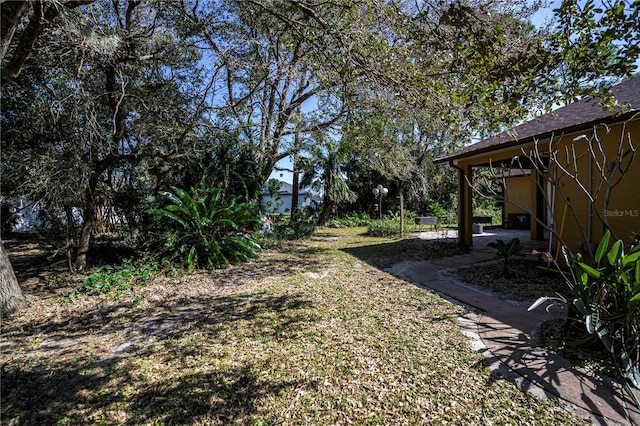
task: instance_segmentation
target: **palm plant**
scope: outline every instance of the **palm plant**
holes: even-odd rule
[[[515,255],[522,255],[521,251],[522,247],[520,240],[518,238],[514,238],[505,243],[502,239],[498,239],[494,242],[489,243],[488,246],[493,248],[497,250],[496,257],[503,259],[503,276],[508,278],[510,275],[517,276],[517,271],[509,267],[508,262],[509,258]]]
[[[337,207],[338,203],[355,201],[357,196],[348,186],[344,175],[341,169],[349,154],[345,140],[327,140],[324,134],[319,133],[315,135],[316,143],[308,147],[307,150],[311,157],[301,158],[301,168],[303,172],[302,185],[310,185],[323,190],[323,205],[318,220],[318,224],[324,224]]]
[[[148,210],[147,212],[169,220],[174,226],[163,235],[162,254],[172,260],[180,259],[187,270],[192,270],[196,267],[215,269],[245,261],[257,256],[260,249],[250,230],[259,220],[255,207],[248,203],[238,203],[235,198],[225,200],[223,189],[209,189],[202,194],[192,188],[190,192],[174,187],[172,192],[161,193],[170,203],[161,208]]]

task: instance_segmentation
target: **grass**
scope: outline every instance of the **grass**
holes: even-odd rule
[[[278,251],[268,251],[252,263],[213,273],[201,273],[173,278],[164,277],[122,294],[119,300],[103,295],[81,295],[68,301],[57,288],[56,296],[26,291],[31,306],[18,317],[6,319],[2,325],[2,424],[256,424],[586,424],[554,404],[521,393],[514,385],[489,371],[482,356],[473,351],[456,323],[462,309],[386,273],[383,268],[410,253],[419,258],[451,253],[427,242],[363,237],[364,229],[319,230],[311,239],[282,246]]]

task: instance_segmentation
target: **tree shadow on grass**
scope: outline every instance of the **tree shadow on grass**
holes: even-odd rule
[[[84,373],[93,366],[79,362],[71,368],[61,364],[53,368],[19,369],[3,374],[3,399],[2,418],[9,423],[24,424],[139,424],[143,423],[164,424],[185,424],[202,423],[231,424],[237,422],[248,424],[252,415],[267,416],[270,413],[261,413],[257,402],[267,398],[276,397],[288,389],[308,389],[317,385],[313,382],[289,379],[274,379],[268,376],[258,375],[259,370],[253,363],[244,363],[239,367],[225,371],[197,372],[177,376],[169,373],[145,382],[128,374],[128,358],[123,358],[96,374]]]
[[[341,250],[377,268],[382,269],[388,268],[398,263],[405,261],[419,261],[442,258],[467,253],[468,250],[459,246],[456,241],[450,239],[434,240],[425,240],[417,238],[411,238],[398,241],[346,248]]]
[[[178,307],[172,311],[159,311],[157,306],[137,310],[120,305],[54,324],[33,324],[11,334],[13,341],[27,341],[32,335],[47,336],[36,348],[18,358],[12,353],[3,367],[2,419],[20,424],[55,424],[62,420],[77,424],[98,422],[117,423],[163,422],[169,424],[186,424],[202,421],[221,423],[244,422],[258,411],[256,401],[275,396],[286,389],[313,385],[288,378],[275,378],[270,375],[259,375],[260,367],[254,359],[237,360],[226,358],[227,367],[208,368],[206,361],[226,356],[208,352],[208,345],[216,343],[225,346],[224,336],[237,337],[249,344],[292,338],[307,323],[315,321],[309,302],[299,295],[283,296],[246,294],[223,297],[200,297],[198,304],[184,305],[194,300],[178,300]],[[93,340],[101,338],[111,342],[107,352],[90,347]],[[154,374],[148,373],[138,363],[150,360]],[[122,420],[118,420],[114,407],[126,414]]]

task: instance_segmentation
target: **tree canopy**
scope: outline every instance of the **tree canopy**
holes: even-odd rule
[[[25,195],[50,211],[50,218],[66,223],[68,237],[76,248],[76,268],[83,269],[92,236],[109,215],[124,218],[134,239],[147,219],[143,212],[157,203],[156,193],[173,187],[221,187],[247,200],[256,200],[279,160],[304,153],[309,158],[329,161],[340,179],[356,178],[346,194],[363,190],[353,183],[371,173],[402,185],[416,203],[426,199],[445,202],[453,179],[433,166],[432,160],[462,146],[473,138],[495,131],[634,72],[639,53],[638,1],[586,2],[564,0],[546,26],[536,28],[530,21],[538,5],[525,0],[459,0],[455,1],[363,0],[298,1],[290,0],[183,0],[169,3],[157,0],[45,0],[33,2],[1,2],[2,136],[3,195]],[[74,207],[83,212],[80,225],[71,218]]]

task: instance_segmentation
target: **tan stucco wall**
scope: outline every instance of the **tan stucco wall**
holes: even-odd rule
[[[557,177],[555,218],[559,232],[562,225],[563,216],[565,216],[562,238],[573,252],[581,251],[584,242],[590,241],[594,243],[599,242],[605,230],[604,221],[608,222],[616,236],[628,244],[635,233],[640,231],[640,155],[630,164],[630,156],[623,158],[621,164],[623,169],[629,168],[623,177],[620,172],[615,173],[610,181],[615,182],[622,178],[610,191],[609,203],[605,206],[607,195],[607,186],[598,165],[603,165],[603,157],[608,162],[614,161],[619,150],[628,150],[630,141],[635,146],[640,146],[640,120],[627,124],[624,132],[626,136],[621,143],[622,124],[611,126],[608,135],[605,127],[599,127],[596,132],[604,153],[604,157],[591,133],[582,132],[563,138],[557,144],[560,159],[569,165],[566,171],[556,169]],[[588,140],[584,138],[574,139],[582,134],[592,141],[594,155],[590,152]],[[578,159],[577,168],[572,166],[573,152]],[[582,186],[578,185],[569,174],[575,175]],[[569,206],[565,211],[565,197],[569,197]],[[591,225],[589,230],[589,217],[591,217]],[[591,161],[591,178],[589,167]]]
[[[532,204],[531,201],[531,192],[530,187],[533,184],[529,176],[518,176],[504,179],[504,195],[503,222],[506,226],[509,214],[513,214],[530,213]]]

